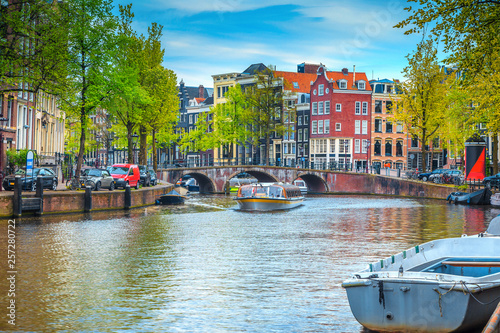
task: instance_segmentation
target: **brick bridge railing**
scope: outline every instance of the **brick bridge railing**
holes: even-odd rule
[[[455,188],[448,186],[434,184],[375,174],[294,168],[288,167],[262,166],[224,166],[181,168],[159,169],[158,173],[161,179],[173,184],[185,175],[189,175],[196,179],[200,187],[200,193],[223,193],[228,189],[229,180],[240,173],[245,172],[256,178],[261,182],[275,182],[291,183],[299,177],[305,181],[310,193],[351,193],[388,195],[435,198],[445,199]]]

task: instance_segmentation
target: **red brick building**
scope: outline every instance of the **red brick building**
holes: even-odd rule
[[[365,168],[367,163],[371,124],[371,89],[365,73],[350,72],[345,68],[341,71],[327,72],[324,66],[319,66],[315,81],[311,83],[310,140],[310,161],[316,163],[324,163],[333,167],[350,168]]]

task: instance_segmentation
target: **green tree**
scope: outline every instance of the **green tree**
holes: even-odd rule
[[[500,40],[498,32],[500,31],[500,1],[470,0],[454,0],[444,1],[422,0],[408,0],[409,3],[416,3],[415,8],[410,6],[405,9],[411,14],[408,18],[399,23],[395,27],[407,29],[405,34],[424,33],[431,27],[430,32],[435,39],[444,43],[444,52],[448,55],[447,63],[457,65],[460,69],[467,70],[464,74],[466,79],[472,78],[487,69],[492,61],[492,57],[496,57]]]
[[[141,40],[137,36],[135,32],[131,27],[134,15],[131,10],[131,5],[119,6],[120,14],[120,21],[116,38],[116,52],[110,77],[110,88],[109,99],[105,105],[113,122],[118,123],[113,127],[113,131],[119,135],[125,135],[126,140],[127,154],[129,163],[134,163],[134,137],[142,118],[143,114],[144,106],[148,104],[148,97],[146,92],[141,86],[139,81],[142,46]],[[117,127],[120,126],[124,127],[124,131]]]
[[[284,100],[286,96],[284,88],[285,83],[282,78],[276,76],[270,65],[270,67],[261,72],[255,74],[254,85],[245,90],[245,99],[247,106],[244,119],[246,120],[250,127],[248,139],[254,145],[258,145],[261,140],[265,143],[265,152],[264,161],[267,166],[269,163],[269,151],[271,134],[282,135],[285,130],[283,123]]]
[[[22,1],[7,1],[0,6],[0,66],[0,93],[23,91],[35,94],[41,89],[53,94],[58,92],[61,87],[65,87],[67,79],[66,71],[67,49],[67,17],[62,14],[67,4],[42,0],[24,0]]]
[[[110,0],[68,0],[62,12],[68,20],[68,56],[67,69],[69,82],[62,101],[62,107],[69,114],[77,118],[82,125],[79,135],[79,147],[76,171],[76,177],[79,177],[85,151],[86,135],[88,131],[87,124],[89,116],[96,108],[102,106],[104,100],[109,96],[109,80],[111,65],[115,55],[115,33],[117,24],[116,19],[111,13],[112,7]]]
[[[407,55],[408,66],[404,68],[404,73],[406,80],[396,87],[401,92],[394,101],[397,105],[394,111],[394,116],[396,120],[403,121],[407,130],[409,135],[418,139],[421,144],[422,150],[422,171],[425,172],[427,165],[427,150],[426,146],[439,134],[439,130],[444,122],[446,105],[445,107],[444,98],[446,94],[445,74],[438,64],[437,51],[431,40],[427,40],[420,43],[413,55]]]

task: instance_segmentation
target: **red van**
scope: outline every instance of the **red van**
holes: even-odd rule
[[[140,173],[138,165],[130,164],[115,164],[111,167],[107,169],[115,181],[116,187],[119,188],[125,188],[128,183],[132,187],[139,189],[140,181]]]

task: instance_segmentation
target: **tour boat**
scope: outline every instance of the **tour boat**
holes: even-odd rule
[[[298,186],[300,190],[303,194],[307,193],[308,189],[307,185],[303,179],[299,178],[292,183],[297,186]]]
[[[236,200],[241,210],[255,210],[260,211],[281,210],[294,208],[302,204],[304,199],[298,186],[289,184],[271,183],[255,183],[257,184],[241,185],[234,200]]]
[[[487,231],[478,235],[436,240],[428,242],[371,264],[364,270],[357,273],[341,284],[346,291],[353,316],[364,326],[371,330],[387,332],[401,331],[438,332],[468,332],[485,326],[500,300],[500,215],[491,221]]]
[[[498,193],[493,194],[490,199],[490,204],[494,206],[500,206],[500,192],[496,192]]]

